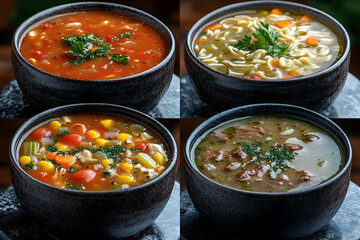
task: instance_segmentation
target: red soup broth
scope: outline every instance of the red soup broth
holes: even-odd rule
[[[27,33],[23,39],[20,47],[20,51],[23,57],[31,64],[40,69],[49,73],[64,77],[83,79],[109,79],[125,77],[139,73],[151,68],[161,62],[165,57],[167,53],[167,46],[161,34],[151,26],[141,21],[134,18],[107,11],[85,11],[58,15],[41,23]],[[80,45],[85,53],[93,52],[98,49],[100,44],[106,44],[109,48],[105,50],[106,54],[80,59],[86,60],[77,65],[77,56],[68,53],[72,46],[65,43],[63,39],[72,36],[86,37],[89,34],[93,34],[95,38],[99,39],[98,43],[87,43],[85,39]],[[111,54],[119,54],[119,56],[126,56],[126,61],[117,62],[111,58]]]
[[[111,190],[128,188],[140,185],[160,175],[166,168],[169,155],[163,141],[156,133],[142,125],[124,118],[110,116],[90,115],[79,115],[65,116],[51,120],[32,130],[21,145],[19,161],[21,167],[31,176],[43,182],[58,187],[79,190]]]

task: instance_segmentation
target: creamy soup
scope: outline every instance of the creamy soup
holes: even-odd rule
[[[285,192],[291,190],[297,190],[309,188],[317,185],[333,177],[343,167],[344,161],[343,151],[334,137],[324,130],[308,122],[296,119],[280,116],[265,115],[267,116],[253,116],[232,121],[220,126],[205,134],[198,143],[194,150],[195,161],[198,168],[204,175],[213,180],[224,185],[244,190],[262,192]]]
[[[329,67],[341,56],[342,52],[341,45],[336,35],[325,24],[311,16],[279,9],[273,9],[271,10],[252,10],[240,12],[236,15],[224,19],[204,28],[197,37],[194,43],[194,50],[197,56],[203,63],[216,70],[230,75],[255,79],[285,79],[308,75],[320,71]]]

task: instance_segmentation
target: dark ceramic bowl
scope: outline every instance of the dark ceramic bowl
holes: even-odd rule
[[[350,58],[350,42],[348,34],[338,21],[325,13],[311,7],[295,3],[280,1],[250,1],[247,2],[229,5],[218,9],[206,15],[196,22],[191,28],[188,33],[185,45],[185,64],[191,80],[198,94],[203,100],[216,109],[226,109],[246,104],[255,103],[273,102],[293,104],[320,111],[328,107],[338,95],[344,86],[347,77]],[[193,49],[194,42],[199,32],[206,26],[225,17],[235,15],[238,11],[252,9],[269,9],[274,8],[286,9],[307,14],[314,17],[327,24],[337,35],[343,46],[343,53],[339,60],[328,68],[319,72],[309,75],[292,79],[274,80],[256,80],[232,76],[217,71],[209,67],[197,58]]]
[[[125,237],[137,233],[152,224],[164,208],[171,194],[174,184],[177,165],[177,150],[175,141],[167,129],[156,120],[138,111],[120,106],[108,104],[97,104],[76,104],[50,109],[31,118],[23,124],[15,134],[10,145],[10,160],[12,182],[18,199],[24,209],[52,232],[62,235],[78,236],[102,239]],[[75,114],[86,113],[104,114],[123,117],[137,121],[155,131],[164,141],[171,155],[168,166],[164,172],[152,180],[139,186],[120,190],[106,191],[82,191],[59,188],[34,179],[21,168],[18,162],[20,146],[32,129],[47,120],[65,115]]]
[[[137,109],[146,112],[155,107],[167,90],[170,84],[172,78],[175,54],[174,55],[175,44],[174,37],[168,28],[156,18],[142,11],[122,5],[109,3],[91,2],[82,2],[58,6],[38,13],[22,23],[13,36],[12,45],[12,60],[16,78],[20,88],[28,102],[43,109],[60,105],[85,102],[103,102],[119,104]],[[62,77],[48,73],[35,67],[23,58],[19,50],[23,36],[36,25],[48,18],[60,14],[88,10],[101,10],[114,12],[133,17],[147,23],[161,33],[167,45],[168,52],[164,59],[157,65],[143,72],[123,78],[108,79],[86,80]]]
[[[333,122],[327,118],[313,111],[291,105],[277,104],[256,104],[236,108],[217,114],[203,123],[195,129],[188,139],[185,146],[185,175],[189,194],[198,212],[205,216],[230,233],[239,236],[248,234],[253,237],[263,233],[268,237],[273,236],[288,238],[307,236],[319,230],[331,220],[340,207],[346,195],[350,179],[350,171],[352,152],[350,143],[344,132]],[[335,176],[322,184],[303,190],[284,192],[254,192],[236,189],[222,185],[208,178],[199,171],[195,164],[192,153],[197,140],[206,132],[224,122],[241,117],[250,116],[257,114],[279,114],[304,120],[320,126],[335,137],[343,148],[345,155],[345,161],[344,168]]]

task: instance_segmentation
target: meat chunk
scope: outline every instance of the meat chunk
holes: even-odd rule
[[[232,156],[237,158],[244,159],[248,156],[247,155],[246,153],[242,151],[241,147],[240,147],[236,149],[232,152]]]
[[[269,169],[269,165],[262,163],[258,163],[260,164],[252,164],[245,170],[239,173],[239,180],[241,181],[245,181],[249,180],[253,177],[261,177],[265,175],[265,174]]]
[[[302,146],[298,144],[287,143],[283,146],[286,148],[287,148],[292,151],[295,151],[303,149],[303,148]]]
[[[308,141],[311,142],[312,142],[316,141],[320,139],[321,138],[313,134],[306,134],[308,135],[304,135],[306,136]]]
[[[207,152],[203,154],[203,159],[207,160],[207,161],[211,160],[209,161],[219,161],[223,160],[224,154],[224,152],[222,151],[214,151],[212,152]]]
[[[246,125],[244,126],[240,126],[236,127],[235,132],[235,136],[236,138],[247,139],[255,139],[260,138],[262,137],[264,133],[264,129],[261,127],[259,127]]]
[[[303,181],[309,181],[311,178],[313,176],[306,171],[302,171],[300,175],[300,179]]]
[[[241,165],[241,163],[237,162],[233,162],[229,164],[226,168],[227,171],[230,171],[238,169]]]
[[[228,136],[223,132],[220,130],[215,130],[211,132],[209,136],[210,139],[217,141],[224,141],[228,140]]]

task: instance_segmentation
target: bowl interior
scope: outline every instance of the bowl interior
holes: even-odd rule
[[[274,80],[252,79],[243,78],[239,76],[231,76],[213,69],[208,66],[199,59],[197,57],[193,48],[195,39],[204,27],[227,17],[233,16],[240,11],[258,9],[267,9],[278,8],[306,14],[320,21],[331,29],[337,36],[342,47],[342,55],[329,67],[321,71],[313,73],[309,75],[292,78],[290,80],[294,79],[299,80],[307,79],[310,76],[314,76],[320,73],[332,70],[339,66],[344,61],[348,55],[350,50],[350,39],[345,29],[336,19],[325,13],[312,7],[300,4],[280,1],[251,1],[228,5],[211,12],[200,19],[192,26],[188,33],[186,41],[186,47],[194,59],[203,67],[218,74],[236,79],[239,79],[247,81],[270,82],[277,82],[281,81],[286,82],[290,79],[278,79]]]
[[[169,162],[164,172],[157,177],[143,184],[131,188],[109,191],[80,191],[89,193],[96,192],[108,192],[121,191],[140,188],[157,181],[170,172],[172,168],[176,167],[177,157],[177,150],[175,141],[171,134],[161,123],[145,114],[136,110],[121,106],[109,104],[76,104],[63,106],[47,110],[29,119],[21,126],[15,134],[10,144],[10,159],[15,167],[31,179],[52,188],[70,191],[75,191],[71,189],[63,189],[44,183],[33,178],[25,172],[19,163],[19,151],[22,143],[33,129],[44,123],[46,121],[59,117],[68,115],[85,114],[94,114],[123,117],[141,124],[153,130],[164,142],[169,153]]]
[[[62,77],[46,72],[29,63],[26,59],[24,59],[20,52],[20,47],[23,39],[27,33],[48,19],[54,18],[58,15],[67,13],[83,11],[99,10],[113,12],[132,17],[141,21],[143,21],[158,31],[163,36],[167,49],[167,54],[162,61],[153,67],[142,72],[136,74],[121,78],[122,81],[128,79],[153,71],[170,60],[175,50],[175,41],[171,32],[161,21],[149,14],[140,10],[123,5],[110,3],[94,2],[81,2],[79,3],[74,3],[62,5],[45,10],[36,14],[25,21],[20,25],[14,34],[12,41],[12,47],[14,52],[21,60],[26,65],[48,75],[63,79],[72,79],[74,78]],[[115,78],[113,79],[92,79],[92,81],[112,81],[120,78]],[[75,79],[78,81],[89,81],[82,79]]]
[[[333,122],[329,119],[313,111],[301,107],[284,104],[254,104],[231,109],[218,114],[205,121],[195,129],[189,137],[186,143],[184,152],[186,161],[192,171],[200,175],[208,181],[220,186],[237,191],[244,192],[251,194],[269,195],[277,195],[292,194],[311,190],[335,180],[339,176],[346,172],[346,169],[350,167],[352,155],[350,142],[344,132]],[[323,129],[335,138],[343,149],[345,161],[343,168],[332,178],[316,186],[302,190],[299,190],[287,192],[255,192],[237,189],[220,184],[208,178],[199,171],[194,160],[194,149],[203,135],[210,130],[226,122],[239,118],[254,115],[260,115],[279,115],[291,117],[311,123]]]

